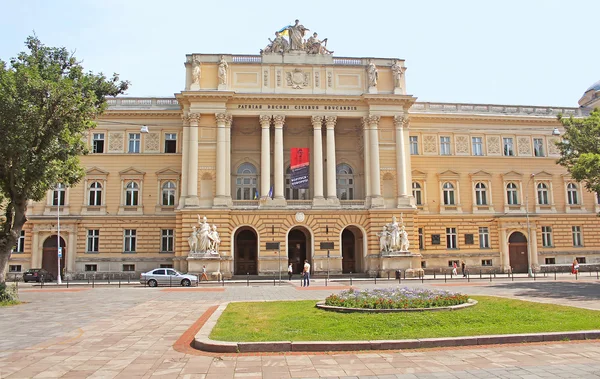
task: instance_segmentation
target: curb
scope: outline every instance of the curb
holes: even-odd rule
[[[218,319],[225,309],[228,303],[224,303],[219,306],[198,332],[192,342],[192,347],[198,350],[217,353],[296,352],[354,351],[377,350],[395,350],[429,348],[521,343],[534,342],[553,342],[565,340],[591,340],[600,339],[600,330],[561,332],[473,336],[442,338],[434,338],[395,340],[349,341],[304,341],[242,342],[228,342],[211,340],[209,336]]]

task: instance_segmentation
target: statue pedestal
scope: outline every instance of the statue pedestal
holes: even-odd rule
[[[389,271],[391,277],[395,277],[394,273],[398,270],[405,272],[406,277],[419,277],[423,272],[421,265],[422,254],[414,254],[408,251],[393,251],[391,252],[382,252],[380,259],[380,271],[382,276],[386,276]]]
[[[196,275],[201,276],[203,270],[203,266],[207,266],[206,267],[207,274],[210,280],[214,277],[213,273],[224,273],[221,269],[221,258],[219,254],[212,254],[209,252],[204,253],[192,253],[187,257],[188,269],[188,273]]]

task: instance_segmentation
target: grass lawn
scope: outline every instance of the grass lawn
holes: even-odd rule
[[[16,305],[20,304],[20,302],[18,301],[0,301],[0,307]]]
[[[479,335],[568,331],[600,329],[600,312],[570,307],[493,297],[476,296],[472,298],[480,302],[476,306],[456,311],[426,312],[407,312],[380,314],[352,313],[339,313],[321,310],[315,307],[316,301],[287,301],[231,303],[220,317],[210,336],[212,340],[254,342],[263,341],[379,340],[466,336]]]

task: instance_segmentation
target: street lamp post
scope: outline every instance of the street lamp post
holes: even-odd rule
[[[62,250],[60,240],[61,240],[60,235],[60,213],[61,197],[60,184],[57,184],[57,241],[57,258],[58,256],[57,265],[58,269],[57,274],[57,285],[62,285],[61,276],[61,266]]]
[[[526,205],[525,203],[526,209],[526,217],[527,239],[527,245],[528,267],[528,276],[531,277],[533,276],[532,271],[532,262],[531,249],[530,244],[531,246],[530,235],[531,235],[530,230],[529,212],[528,197],[528,189],[531,182],[534,178],[535,174],[531,174],[531,175],[527,183],[526,190],[525,188],[526,194]]]

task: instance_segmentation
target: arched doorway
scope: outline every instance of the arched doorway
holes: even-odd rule
[[[287,246],[288,252],[287,256],[289,261],[292,265],[293,273],[297,274],[302,272],[304,267],[304,261],[307,260],[311,265],[311,272],[314,272],[314,267],[312,267],[312,251],[310,241],[310,234],[304,227],[296,227],[289,232]]]
[[[42,268],[53,274],[54,278],[58,276],[58,262],[57,235],[53,235],[47,238],[46,238],[43,244],[42,257]],[[60,241],[60,245],[62,248],[62,256],[60,264],[61,268],[61,273],[65,270],[66,254],[66,244],[63,238],[61,236]]]
[[[361,230],[355,226],[350,226],[343,229],[341,237],[342,259],[342,273],[354,273],[361,272],[362,266],[363,239]]]
[[[235,240],[234,261],[234,275],[244,275],[248,274],[255,275],[257,274],[257,266],[258,240],[256,232],[251,227],[242,227],[236,231],[234,239]]]
[[[528,242],[527,239],[521,232],[515,232],[510,235],[509,240],[509,263],[512,268],[512,271],[516,273],[523,273],[528,272],[528,265],[529,267],[528,258],[527,246]]]

